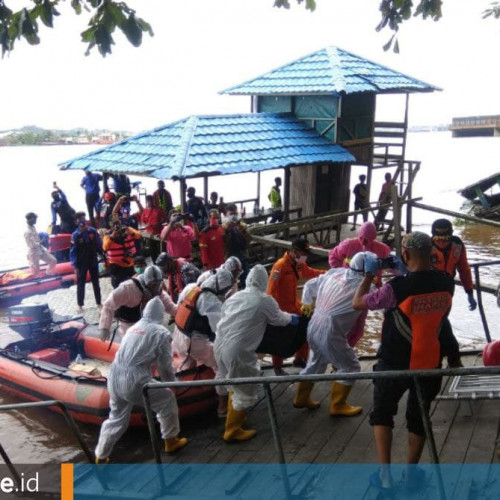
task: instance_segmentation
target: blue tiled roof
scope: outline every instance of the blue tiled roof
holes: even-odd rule
[[[200,176],[204,174],[227,174],[262,171],[291,165],[321,162],[353,162],[355,158],[342,147],[334,144],[289,114],[261,113],[217,116],[194,116],[157,128],[60,164],[61,169],[78,169],[151,176],[162,179],[174,179]]]
[[[428,92],[440,89],[431,85],[381,65],[335,47],[327,47],[255,78],[220,92],[224,94],[242,95],[317,94],[337,95],[342,93],[349,94],[363,92],[383,93],[388,92]]]

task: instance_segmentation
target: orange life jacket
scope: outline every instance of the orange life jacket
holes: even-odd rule
[[[205,289],[196,286],[191,289],[180,303],[175,316],[175,323],[179,330],[190,338],[195,331],[207,336],[211,342],[215,339],[215,333],[211,330],[209,322],[207,317],[200,314],[197,309],[196,306],[198,299],[202,293],[206,292],[215,293],[211,290]]]
[[[412,338],[411,345],[410,369],[433,369],[440,365],[440,350],[439,333],[441,324],[445,315],[451,306],[451,297],[450,293],[444,291],[411,296],[402,301],[398,307],[405,315],[409,319]]]
[[[106,250],[106,254],[109,264],[115,264],[122,267],[131,267],[133,264],[133,258],[136,253],[136,249],[133,236],[131,234],[127,234],[124,239],[121,243],[112,240],[111,246]]]

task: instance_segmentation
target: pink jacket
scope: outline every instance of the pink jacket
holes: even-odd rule
[[[385,244],[376,240],[376,230],[375,225],[371,222],[365,222],[359,230],[357,238],[350,238],[343,241],[329,252],[329,263],[330,267],[349,267],[349,263],[351,259],[356,253],[364,251],[371,251],[381,258],[387,257],[391,251],[389,247]]]

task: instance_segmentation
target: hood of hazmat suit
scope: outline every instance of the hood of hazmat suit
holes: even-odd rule
[[[303,295],[303,304],[310,304],[316,299],[315,309],[308,327],[308,340],[312,333],[316,339],[321,338],[326,344],[328,336],[333,332],[346,336],[353,326],[360,312],[353,309],[352,302],[355,293],[363,278],[365,252],[358,252],[351,260],[350,267],[346,269],[338,268],[331,269],[325,274],[310,280],[305,285]]]
[[[155,362],[162,380],[174,380],[174,374],[172,366],[171,345],[171,337],[169,331],[161,324],[165,313],[165,308],[160,298],[156,297],[148,302],[144,309],[142,318],[134,325],[128,329],[122,341],[113,363],[110,378],[113,386],[118,393],[125,394],[138,386],[140,392],[142,385],[151,379],[151,366]]]
[[[291,315],[280,310],[278,305],[274,298],[266,294],[268,277],[267,272],[262,265],[255,265],[247,276],[246,288],[229,298],[223,305],[221,319],[217,326],[217,335],[214,346],[215,354],[220,369],[228,378],[251,376],[256,376],[259,372],[256,366],[257,357],[255,350],[261,341],[267,324],[279,326],[287,326],[291,320]]]

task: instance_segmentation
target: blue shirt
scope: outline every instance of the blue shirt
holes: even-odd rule
[[[89,227],[85,230],[76,229],[71,235],[70,262],[73,267],[78,267],[78,265],[96,263],[97,254],[103,254],[102,241],[96,229],[92,227]]]
[[[86,194],[99,194],[100,189],[99,186],[99,182],[104,178],[99,174],[92,173],[89,175],[85,175],[82,180],[81,186],[85,188]]]

